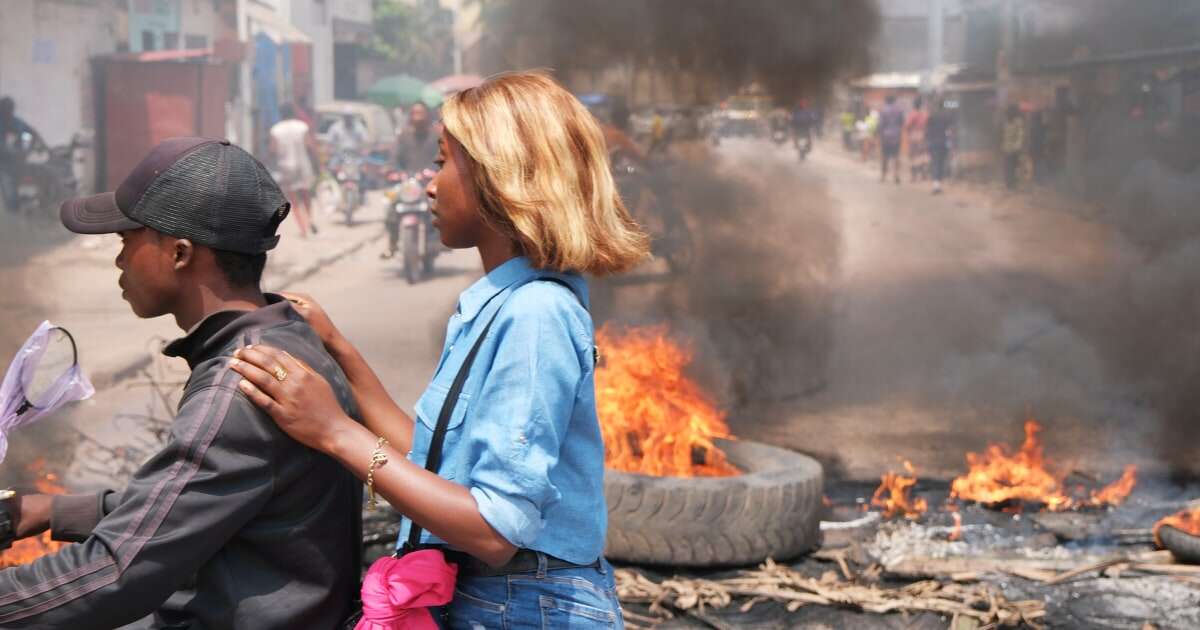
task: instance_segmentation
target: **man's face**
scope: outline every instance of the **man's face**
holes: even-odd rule
[[[122,291],[122,298],[128,302],[135,315],[141,318],[153,318],[170,313],[179,288],[179,280],[176,268],[175,239],[147,228],[141,228],[135,230],[120,232],[123,247],[114,262],[121,272],[118,283]]]
[[[409,117],[409,122],[412,127],[417,130],[424,131],[429,128],[429,114],[427,109],[423,104],[417,103],[412,106]]]

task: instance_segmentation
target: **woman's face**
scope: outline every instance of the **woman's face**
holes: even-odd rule
[[[482,217],[477,194],[466,154],[462,146],[443,128],[439,140],[439,151],[435,161],[440,169],[428,186],[426,192],[431,201],[434,227],[438,229],[442,243],[451,248],[471,248],[479,245],[483,231],[489,229]]]

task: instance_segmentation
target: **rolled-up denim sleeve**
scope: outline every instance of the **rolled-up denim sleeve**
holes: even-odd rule
[[[573,297],[562,288],[531,286],[512,296],[492,330],[497,337],[495,353],[467,425],[466,445],[474,456],[467,483],[484,519],[515,547],[530,547],[542,532],[545,509],[561,500],[560,490],[551,482],[550,470],[556,465],[576,400],[584,369],[572,333],[578,320]]]

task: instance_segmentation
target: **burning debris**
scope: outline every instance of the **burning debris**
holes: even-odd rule
[[[29,563],[43,556],[57,551],[68,543],[59,542],[51,540],[49,530],[40,536],[27,538],[15,541],[10,548],[0,553],[0,569]],[[44,459],[38,458],[28,467],[28,471],[34,476],[34,484],[38,492],[45,494],[65,494],[65,488],[59,485],[57,475],[46,470],[46,463]]]
[[[1200,537],[1200,505],[1177,512],[1161,519],[1153,525],[1153,534],[1156,545],[1161,548],[1165,547],[1161,534],[1163,526],[1170,526],[1192,536]]]
[[[953,480],[951,487],[951,497],[975,502],[992,507],[1005,507],[1015,503],[1026,502],[1040,504],[1050,511],[1060,511],[1083,508],[1120,505],[1131,492],[1136,483],[1136,466],[1129,465],[1118,480],[1084,497],[1071,496],[1064,488],[1063,477],[1052,472],[1045,465],[1042,445],[1036,436],[1041,426],[1032,419],[1025,422],[1025,439],[1019,451],[1010,455],[1004,444],[991,444],[982,454],[971,452],[966,455],[969,471]]]
[[[919,497],[915,498],[910,494],[917,482],[915,467],[906,459],[903,464],[908,476],[892,472],[888,472],[882,477],[880,486],[876,489],[869,505],[883,509],[883,517],[890,518],[898,515],[910,519],[914,519],[925,513],[929,507],[926,499]]]
[[[595,334],[603,359],[595,375],[597,408],[606,449],[606,466],[614,470],[658,476],[686,477],[701,476],[733,476],[741,473],[726,461],[725,454],[713,443],[715,438],[733,439],[723,414],[695,383],[683,373],[691,358],[690,352],[670,339],[665,327],[631,328],[619,334],[606,325]]]

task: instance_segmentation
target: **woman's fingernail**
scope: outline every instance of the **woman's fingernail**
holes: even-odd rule
[[[250,383],[246,380],[242,380],[238,383],[242,390],[250,391],[252,387]]]
[[[230,361],[230,366],[236,368],[239,364],[240,362],[238,358],[236,358],[236,353],[234,359],[233,357]]]
[[[240,354],[241,350],[240,348],[234,351],[233,356],[236,358],[240,358]]]

